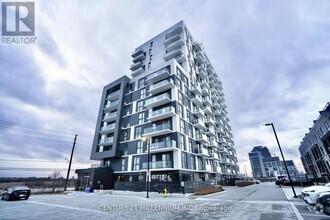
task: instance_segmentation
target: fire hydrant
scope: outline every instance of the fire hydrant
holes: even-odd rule
[[[167,188],[164,188],[163,193],[164,197],[167,197]]]

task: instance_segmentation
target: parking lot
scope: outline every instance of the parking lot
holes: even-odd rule
[[[263,183],[261,184],[241,188],[235,187],[227,187],[225,192],[215,194],[206,196],[196,196],[177,194],[170,195],[166,198],[157,193],[151,193],[149,199],[145,198],[146,192],[130,192],[116,191],[111,194],[93,193],[75,192],[67,194],[51,195],[31,195],[30,200],[12,201],[0,201],[0,219],[96,219],[192,219],[299,219],[330,219],[330,217],[321,214],[317,214],[312,210],[312,206],[307,205],[300,199],[291,199],[291,187],[278,188],[272,183]],[[297,193],[301,192],[297,189]]]

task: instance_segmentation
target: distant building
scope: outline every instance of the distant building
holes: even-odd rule
[[[257,146],[253,148],[253,150],[249,153],[250,165],[251,163],[252,173],[254,178],[272,177],[283,176],[287,176],[287,174],[283,161],[280,160],[278,156],[272,156],[267,147],[259,146]],[[291,177],[299,176],[298,175],[298,171],[293,161],[291,160],[287,160],[286,163]]]
[[[301,156],[301,160],[303,164],[305,170],[307,174],[313,175],[317,177],[328,176],[330,172],[330,156],[329,158],[330,152],[330,102],[328,102],[323,110],[319,112],[320,114],[317,120],[313,121],[314,122],[313,127],[309,128],[309,132],[305,136],[300,144],[299,149]]]

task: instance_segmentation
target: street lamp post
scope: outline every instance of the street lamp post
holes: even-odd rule
[[[148,138],[146,137],[142,137],[142,140],[143,142],[146,141],[148,150],[147,153],[148,160],[147,161],[147,173],[146,177],[147,189],[147,194],[146,198],[149,198],[149,186],[150,182],[149,184],[150,174],[150,145],[148,145]]]
[[[273,131],[278,145],[283,161],[286,171],[287,172],[291,187],[292,187],[293,195],[294,193],[294,198],[297,198],[297,196],[294,188],[293,185],[289,172],[287,166],[285,162],[285,159],[280,145],[276,132],[275,128],[273,124],[274,123],[268,123],[264,125],[267,126],[272,126]]]

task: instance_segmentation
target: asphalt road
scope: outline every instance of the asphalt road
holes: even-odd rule
[[[228,187],[225,192],[207,196],[185,196],[176,194],[170,195],[166,198],[157,193],[151,193],[149,199],[145,199],[146,193],[137,193],[117,191],[112,194],[85,193],[79,192],[66,195],[33,195],[26,201],[0,201],[0,219],[99,219],[155,219],[159,220],[164,219],[237,219],[241,220],[260,219],[299,219],[296,214],[293,208],[292,202],[288,201],[281,188],[275,186],[274,183],[261,183],[263,184],[250,186],[242,188],[234,187]],[[313,217],[313,219],[323,219],[313,216],[308,214],[303,217]]]

